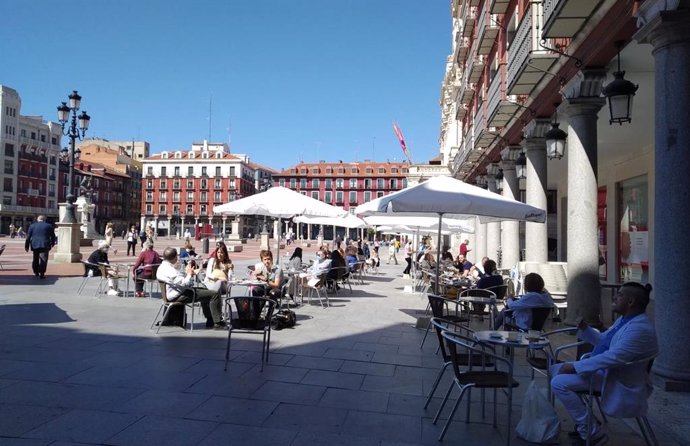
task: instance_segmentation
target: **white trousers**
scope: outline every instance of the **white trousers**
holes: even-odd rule
[[[587,408],[585,404],[582,400],[576,393],[578,391],[588,392],[590,384],[589,376],[585,376],[578,374],[557,374],[563,364],[556,364],[551,367],[551,386],[553,393],[556,397],[563,405],[573,420],[580,435],[584,439],[587,435]],[[599,371],[594,373],[591,377],[594,381],[594,389],[600,389],[602,385],[603,375],[603,371]],[[601,428],[593,418],[592,427],[592,436],[596,437]]]

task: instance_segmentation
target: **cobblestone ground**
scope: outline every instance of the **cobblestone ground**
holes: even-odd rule
[[[270,361],[260,373],[260,339],[251,335],[233,335],[228,372],[223,371],[227,332],[203,329],[203,322],[192,332],[165,326],[158,335],[148,329],[160,305],[158,293],[152,298],[93,296],[99,279],[91,279],[81,296],[76,291],[83,279],[81,264],[59,265],[51,261],[45,280],[32,277],[29,254],[24,253],[22,240],[1,239],[8,247],[0,259],[3,268],[0,272],[0,445],[140,445],[149,444],[186,445],[244,444],[259,445],[436,445],[441,426],[431,423],[450,378],[446,376],[428,410],[422,408],[440,365],[435,335],[428,338],[423,349],[419,348],[424,331],[414,327],[426,308],[425,296],[403,291],[412,281],[402,278],[402,266],[383,265],[379,274],[366,276],[363,284],[353,284],[353,292],[341,288],[328,309],[306,303],[295,309],[299,318],[296,328],[272,332]],[[531,376],[520,351],[515,354],[520,385],[514,396],[512,427],[505,427],[507,409],[504,398],[498,397],[498,428],[492,427],[492,395],[488,393],[486,417],[482,421],[479,391],[472,395],[471,424],[464,424],[464,404],[448,431],[444,444],[481,445],[503,445],[510,431],[513,445],[526,444],[512,433],[521,413],[521,401]],[[690,403],[676,395],[657,391],[653,399],[652,418],[662,445],[688,444],[686,411]],[[640,446],[643,442],[626,423],[611,419],[609,445]],[[258,261],[258,242],[249,242],[241,253],[231,254],[238,272]],[[111,262],[126,262],[124,241],[116,240]],[[566,433],[571,427],[566,414],[558,408],[563,423],[562,444],[569,444]],[[177,240],[156,240],[156,250],[181,245]],[[314,254],[314,245],[305,249],[305,258]],[[546,385],[544,377],[536,377],[542,388]],[[94,249],[82,248],[86,257]],[[448,410],[440,418],[445,422]]]

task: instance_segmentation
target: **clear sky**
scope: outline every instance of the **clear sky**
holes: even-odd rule
[[[249,154],[253,161],[279,170],[300,161],[402,160],[403,155],[392,128],[393,119],[399,122],[414,160],[421,163],[437,155],[440,122],[439,93],[451,44],[450,0],[162,0],[3,0],[0,6],[0,83],[19,90],[23,115],[43,115],[45,119],[56,120],[56,106],[75,88],[83,96],[82,106],[92,117],[88,135],[113,140],[136,139],[150,141],[152,153],[173,149],[186,149],[209,136],[209,102],[211,107],[210,141],[227,142],[231,133],[231,152]]]

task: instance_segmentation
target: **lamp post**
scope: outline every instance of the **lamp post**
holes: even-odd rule
[[[75,144],[77,139],[81,140],[84,136],[89,124],[90,116],[84,111],[77,116],[80,106],[81,97],[75,89],[68,97],[70,103],[63,102],[57,107],[58,119],[62,126],[62,133],[70,138],[70,150],[65,149],[61,151],[64,158],[69,161],[69,181],[66,199],[68,203],[67,210],[63,217],[63,222],[68,223],[76,223],[76,218],[75,205],[76,197],[73,192],[74,186],[74,170],[75,160],[78,156],[79,152],[76,148]],[[66,128],[68,121],[69,125]]]
[[[560,123],[558,122],[557,113],[558,104],[554,104],[555,108],[554,120],[551,129],[545,133],[544,138],[545,136],[547,151],[547,157],[552,160],[555,159],[561,159],[565,152],[565,145],[567,137],[567,133],[559,128]]]

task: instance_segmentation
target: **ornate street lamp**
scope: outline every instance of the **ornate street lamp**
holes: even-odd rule
[[[515,162],[516,170],[516,174],[518,179],[525,179],[526,177],[526,170],[527,160],[524,152],[521,152]]]
[[[620,51],[624,43],[622,40],[615,43],[618,47],[617,64],[618,68],[614,75],[614,80],[603,88],[602,94],[607,98],[609,104],[610,118],[610,124],[617,123],[621,125],[625,122],[631,122],[631,114],[634,96],[639,86],[629,81],[624,79],[625,71],[622,71],[620,65]]]
[[[563,157],[565,150],[565,145],[567,134],[563,130],[559,129],[559,123],[557,120],[557,108],[558,104],[554,104],[556,108],[554,116],[554,121],[550,130],[545,133],[547,156],[550,160],[556,159],[560,159]]]
[[[495,176],[496,186],[497,192],[502,192],[503,188],[503,183],[504,177],[502,168],[499,168],[498,171]]]
[[[57,107],[58,119],[62,126],[62,133],[70,138],[70,149],[64,148],[61,152],[62,157],[69,162],[69,177],[68,192],[66,196],[66,201],[68,202],[67,211],[64,215],[64,223],[76,223],[75,201],[77,197],[73,194],[74,186],[74,170],[75,160],[78,159],[80,152],[75,145],[76,139],[81,140],[84,136],[90,121],[90,116],[84,111],[77,116],[80,106],[81,97],[75,89],[68,97],[70,103],[63,102]],[[69,125],[66,128],[68,121]]]

